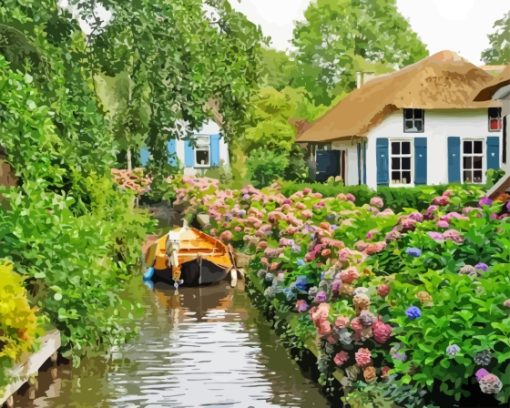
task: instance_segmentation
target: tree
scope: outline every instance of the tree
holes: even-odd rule
[[[395,0],[318,0],[311,3],[305,13],[305,21],[297,23],[294,33],[293,43],[296,48],[296,59],[299,69],[298,77],[293,86],[304,86],[312,96],[316,103],[328,104],[338,93],[351,91],[355,84],[355,71],[369,68],[376,71],[398,68],[414,62],[428,55],[426,47],[411,29],[407,20],[398,12]]]
[[[296,64],[285,52],[276,50],[269,48],[261,48],[261,69],[260,76],[261,80],[260,83],[261,87],[272,87],[278,90],[281,90],[288,86],[292,86],[292,82],[296,75]]]
[[[130,97],[135,105],[140,105],[142,99],[146,97],[149,108],[148,130],[145,141],[152,153],[154,171],[162,171],[168,164],[167,141],[178,136],[189,137],[210,115],[206,107],[211,100],[217,101],[224,120],[222,125],[224,136],[228,139],[239,133],[245,121],[246,105],[257,83],[259,50],[261,38],[260,31],[241,14],[233,10],[227,0],[104,0],[100,3],[113,14],[112,19],[106,24],[96,17],[96,2],[73,0],[80,15],[90,23],[93,33],[90,37],[92,69],[96,74],[104,74],[113,77],[125,71],[134,85]]]
[[[305,88],[296,89],[287,87],[280,91],[270,87],[263,88],[251,99],[250,124],[246,130],[241,141],[244,151],[250,151],[257,148],[262,148],[268,150],[274,150],[287,155],[295,142],[295,138],[296,130],[289,120],[298,119],[313,120],[322,109],[318,108],[311,102]]]
[[[482,60],[488,64],[510,64],[510,10],[504,17],[496,21],[493,27],[495,31],[487,37],[489,37],[490,47],[482,52]]]

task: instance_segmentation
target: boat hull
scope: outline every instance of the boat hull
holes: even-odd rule
[[[197,261],[188,262],[183,264],[181,270],[181,277],[184,286],[195,286],[214,283],[225,279],[228,274],[228,270],[224,269],[213,263],[206,260],[202,260],[201,264]],[[169,283],[174,283],[172,276],[172,270],[169,268],[165,269],[155,269],[153,277],[153,280],[157,281],[161,281]]]

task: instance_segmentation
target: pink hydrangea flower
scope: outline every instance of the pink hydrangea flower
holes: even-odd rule
[[[233,236],[232,232],[228,230],[221,232],[219,239],[220,237],[220,240],[226,243],[230,242],[232,240]]]
[[[452,229],[445,231],[443,234],[444,239],[448,240],[452,240],[454,242],[458,244],[462,244],[464,241],[464,240],[459,231]]]
[[[343,316],[339,316],[335,321],[335,326],[340,329],[348,327],[350,320],[348,317]]]
[[[356,199],[354,195],[350,193],[347,193],[346,196],[346,198],[348,201],[355,202]]]
[[[382,297],[386,297],[389,293],[390,292],[390,288],[389,285],[385,284],[382,284],[377,287],[377,291],[378,295]]]
[[[386,247],[386,243],[383,241],[380,242],[367,244],[369,245],[367,247],[365,250],[366,254],[368,255],[372,255],[383,251]]]
[[[374,206],[375,207],[380,209],[384,207],[384,202],[382,198],[378,197],[372,197],[370,201],[370,205]]]
[[[441,196],[435,197],[433,200],[433,204],[440,206],[444,206],[448,205],[450,201],[448,196],[444,194]]]
[[[392,334],[392,328],[390,325],[386,324],[380,320],[378,320],[373,324],[372,328],[374,339],[377,343],[381,344],[385,344],[390,338]]]
[[[335,364],[339,367],[344,365],[349,359],[349,355],[348,353],[344,351],[341,351],[335,355],[333,360]]]
[[[362,368],[366,367],[372,364],[371,354],[370,350],[367,348],[361,348],[355,353],[355,357],[356,363],[360,368]]]
[[[355,267],[348,267],[350,268],[344,270],[340,272],[339,276],[343,283],[347,284],[351,284],[352,283],[357,279],[360,277],[359,273]]]
[[[436,224],[437,227],[440,228],[445,228],[443,229],[449,228],[450,225],[448,221],[446,220],[439,220]]]

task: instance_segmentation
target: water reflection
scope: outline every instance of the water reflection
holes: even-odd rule
[[[182,288],[176,294],[171,286],[158,283],[153,290],[147,289],[145,299],[146,316],[139,321],[140,335],[135,341],[115,354],[111,360],[87,359],[78,370],[65,365],[50,369],[39,376],[39,389],[16,399],[16,406],[25,407],[249,407],[324,407],[329,406],[312,383],[303,377],[296,364],[287,355],[266,323],[251,306],[242,288],[233,290],[224,282],[209,287]]]

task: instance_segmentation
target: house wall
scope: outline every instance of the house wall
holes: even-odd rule
[[[368,135],[367,156],[367,185],[372,188],[377,188],[376,141],[380,138],[388,138],[390,143],[392,139],[408,140],[412,141],[415,137],[425,137],[427,141],[427,185],[448,184],[448,136],[457,136],[463,139],[476,138],[484,141],[484,152],[486,152],[486,140],[488,136],[496,136],[501,139],[502,132],[488,132],[488,109],[478,109],[476,110],[425,110],[425,125],[423,133],[403,133],[403,111],[399,110],[385,118],[383,122],[371,130]],[[485,157],[484,164],[484,179],[487,162]],[[502,156],[502,149],[500,148],[500,164]],[[414,174],[414,158],[413,156],[412,165]],[[500,139],[500,146],[503,144]]]

